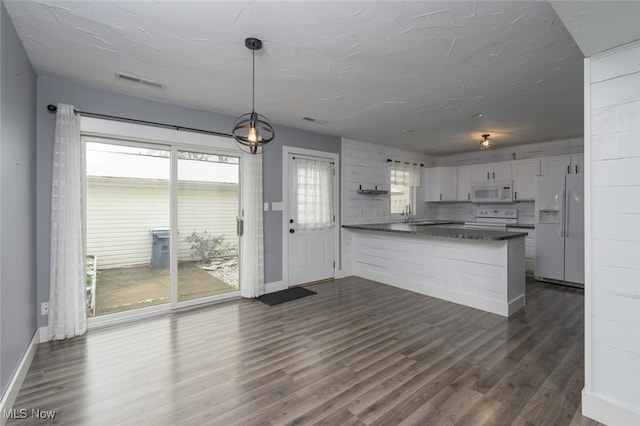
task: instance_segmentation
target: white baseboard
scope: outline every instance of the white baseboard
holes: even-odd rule
[[[39,330],[36,330],[28,346],[16,371],[11,380],[7,389],[0,402],[0,425],[4,426],[7,420],[4,414],[6,411],[12,409],[18,394],[21,388],[27,373],[30,367],[39,342]]]
[[[590,393],[582,390],[582,414],[585,416],[604,424],[611,425],[640,425],[640,411],[638,410]]]
[[[511,316],[512,314],[525,307],[525,296],[524,294],[519,296],[510,302],[509,301],[508,308],[508,316]]]
[[[287,284],[283,281],[276,281],[278,282],[265,283],[265,294],[266,294],[287,289],[288,288]]]
[[[517,298],[509,304],[477,297],[473,295],[460,293],[450,290],[444,288],[431,286],[425,283],[420,283],[410,280],[398,277],[372,272],[364,269],[356,271],[355,275],[367,279],[383,283],[388,285],[448,301],[503,316],[508,317],[510,312],[514,312],[519,309],[518,305],[524,304],[524,297],[521,299]]]
[[[42,343],[50,341],[49,340],[48,330],[48,326],[43,326],[38,329],[39,339],[39,343]]]

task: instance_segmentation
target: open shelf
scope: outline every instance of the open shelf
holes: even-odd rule
[[[374,189],[363,189],[361,184],[358,190],[357,191],[359,194],[376,195],[384,194],[388,194],[388,190],[379,190],[376,185]]]

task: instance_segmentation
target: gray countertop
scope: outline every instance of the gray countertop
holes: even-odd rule
[[[513,232],[478,229],[469,229],[446,227],[452,222],[442,223],[437,223],[430,225],[421,225],[413,223],[403,223],[387,223],[373,224],[351,225],[343,225],[342,227],[346,229],[359,230],[388,232],[402,234],[431,236],[480,240],[506,240],[525,237],[528,234],[521,232]]]
[[[507,225],[508,228],[518,228],[531,229],[535,229],[535,225],[533,224],[517,224],[513,225]]]

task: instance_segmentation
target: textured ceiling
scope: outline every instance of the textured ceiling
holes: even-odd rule
[[[586,57],[593,55],[640,39],[640,2],[631,0],[619,1],[577,1],[555,0],[551,2],[554,8]]]
[[[437,155],[476,150],[482,133],[491,133],[495,147],[580,136],[583,131],[582,54],[548,1],[500,1],[403,2],[399,1],[258,2],[100,1],[92,2],[4,1],[36,72],[102,89],[235,116],[251,110],[251,52],[244,47],[244,39],[250,35],[263,39],[264,49],[256,53],[256,110],[279,124]],[[114,78],[116,71],[165,84],[162,90]],[[302,117],[324,120],[326,124],[310,123]],[[471,118],[481,112],[483,118]]]

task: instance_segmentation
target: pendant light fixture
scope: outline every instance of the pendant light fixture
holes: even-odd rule
[[[487,150],[492,148],[492,144],[488,139],[490,135],[491,134],[484,134],[482,135],[483,139],[480,143],[480,145],[479,145],[481,150]]]
[[[266,145],[274,139],[275,134],[272,125],[266,117],[255,112],[255,51],[262,49],[262,41],[256,38],[251,37],[245,39],[245,46],[252,51],[253,62],[252,65],[252,108],[251,112],[238,117],[234,125],[232,134],[240,149],[251,154],[258,154],[263,152]]]

